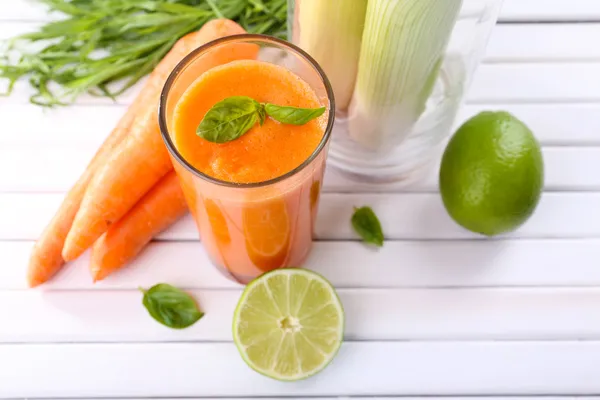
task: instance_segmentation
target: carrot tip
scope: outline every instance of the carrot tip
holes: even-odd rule
[[[78,249],[74,249],[67,243],[65,243],[65,246],[62,251],[62,258],[66,261],[64,262],[69,262],[74,260],[78,258],[83,252]]]
[[[44,281],[40,280],[34,280],[28,279],[28,284],[29,288],[34,288],[44,283]]]
[[[62,259],[58,261],[52,260],[41,261],[34,256],[33,256],[28,267],[26,279],[27,283],[30,288],[36,287],[45,283],[53,277],[62,267],[65,263]]]
[[[103,280],[106,276],[106,275],[102,273],[102,271],[100,267],[95,266],[90,268],[90,273],[92,277],[93,283],[97,283],[99,281]]]

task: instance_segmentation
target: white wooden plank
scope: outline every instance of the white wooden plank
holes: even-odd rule
[[[470,238],[483,239],[483,237],[466,231],[451,220],[444,208],[439,193],[370,194],[364,193],[341,194],[325,193],[321,199],[316,226],[317,239],[332,240],[358,239],[350,224],[350,219],[355,206],[370,205],[380,218],[387,239],[455,239]],[[516,231],[500,238],[571,238],[600,237],[600,193],[562,193],[546,192],[543,196],[537,209],[531,219]],[[62,194],[13,194],[5,193],[0,195],[0,240],[35,240],[51,217],[62,199]],[[187,216],[158,236],[163,240],[197,240],[198,234],[191,217]]]
[[[25,145],[29,146],[42,145],[88,145],[97,148],[126,110],[125,105],[96,106],[74,105],[66,108],[44,109],[27,104],[9,103],[0,107],[0,118],[6,130],[0,137],[0,148],[10,145]],[[543,145],[600,145],[600,104],[565,104],[499,104],[465,105],[458,114],[456,126],[477,113],[487,110],[507,110],[528,124]]]
[[[343,345],[339,354],[329,367],[317,376],[308,380],[292,383],[277,382],[248,369],[232,343],[157,344],[11,345],[0,346],[0,359],[11,361],[0,363],[0,397],[136,397],[279,396],[450,395],[588,395],[600,392],[600,382],[596,377],[600,356],[600,342],[499,343],[495,342],[467,343],[460,342],[438,343],[399,342],[390,343],[349,342]]]
[[[558,101],[562,100],[575,101],[594,101],[600,99],[597,95],[600,79],[595,72],[600,68],[597,64],[582,61],[598,61],[600,54],[593,38],[598,36],[600,24],[536,25],[532,26],[524,24],[499,26],[492,36],[488,50],[486,60],[493,62],[529,62],[530,64],[509,65],[503,64],[481,65],[471,88],[469,100],[480,102],[488,97],[495,102],[499,99],[519,101]],[[0,38],[6,38],[31,30],[35,23],[0,23]],[[25,82],[21,82],[11,98],[24,104],[32,92]],[[112,104],[111,100],[82,96],[80,102],[90,104]],[[128,104],[135,95],[136,90],[131,90],[119,98],[119,103]],[[541,61],[560,61],[560,64],[540,64]],[[8,102],[6,98],[0,104]]]
[[[61,144],[60,145],[37,143],[30,145],[10,145],[0,146],[0,192],[67,192],[85,168],[95,152],[98,145]],[[543,151],[545,167],[545,187],[547,191],[600,190],[600,175],[592,172],[600,169],[600,147],[545,147]],[[439,163],[436,159],[425,178],[408,187],[403,182],[388,184],[374,184],[358,183],[332,168],[327,169],[324,191],[332,192],[365,191],[377,192],[400,191],[437,191]],[[15,166],[20,166],[17,174],[14,170]]]
[[[590,20],[600,20],[600,6],[596,0],[504,0],[504,4],[500,16],[500,21],[567,21]],[[44,6],[31,0],[3,0],[0,4],[0,20],[8,21],[13,20],[30,20],[35,21],[48,19],[49,17]]]
[[[133,289],[152,286],[158,282],[169,282],[176,286],[197,289],[237,289],[240,285],[224,277],[210,262],[200,242],[153,242],[127,267],[100,282],[93,284],[89,272],[89,254],[85,252],[82,257],[64,267],[60,273],[51,281],[43,286],[43,290],[80,290]],[[0,268],[0,290],[10,290],[27,289],[26,270],[33,242],[23,241],[16,242],[0,241],[0,253],[4,257],[6,268]],[[328,256],[327,243],[316,243],[316,248],[325,246],[324,253],[326,258],[331,260],[332,256]],[[341,261],[341,257],[333,255],[335,261]],[[585,254],[594,249],[587,250],[583,249]],[[360,265],[356,264],[357,272]]]
[[[528,103],[600,102],[600,76],[597,72],[600,68],[600,62],[565,62],[561,63],[532,63],[484,64],[480,65],[474,78],[467,96],[467,103],[485,104]],[[21,81],[15,87],[14,93],[9,97],[0,97],[0,106],[17,103],[24,104],[29,101],[29,96],[33,93],[26,83]],[[111,99],[82,95],[77,101],[82,104],[95,105],[101,104],[106,105],[115,104]],[[117,104],[129,104],[137,94],[141,83],[118,98]],[[7,82],[0,82],[0,90],[4,90]]]
[[[348,221],[355,207],[366,204],[371,206],[380,218],[386,237],[394,239],[442,239],[479,237],[459,227],[449,216],[443,207],[439,194],[410,194],[396,195],[354,194],[350,195],[334,194],[325,194],[319,208],[319,215],[316,227],[317,238],[339,240],[356,237]],[[600,193],[544,193],[536,211],[529,221],[514,232],[504,236],[515,238],[534,237],[553,238],[600,236]],[[182,228],[183,224],[165,233],[165,238]]]
[[[31,191],[54,192],[67,192],[84,170],[93,156],[98,146],[94,145],[85,147],[72,145],[60,146],[49,144],[41,144],[34,147],[26,146],[0,146],[0,168],[6,168],[0,174],[0,190],[11,192]],[[15,169],[19,165],[19,170]]]
[[[600,102],[600,63],[566,62],[564,63],[555,63],[497,64],[484,64],[479,67],[467,96],[467,101],[471,103],[550,102]]]
[[[591,103],[587,104],[570,104],[566,103],[560,104],[518,104],[501,103],[492,105],[486,104],[467,104],[463,106],[457,118],[457,125],[480,112],[488,110],[505,110],[510,112],[527,124],[542,144],[547,145],[581,145],[600,144],[600,104]]]
[[[495,27],[487,47],[484,62],[544,62],[577,61],[600,61],[600,50],[596,42],[596,38],[600,37],[600,23],[579,23],[577,24],[500,24]]]
[[[515,400],[532,400],[528,397],[510,396],[509,397],[487,396],[483,397],[467,396],[446,396],[442,397],[428,396],[429,399],[434,400]],[[214,398],[206,397],[186,397],[186,400],[237,400],[241,399],[248,400],[252,400],[252,397],[238,397],[232,398],[222,397]],[[393,396],[379,397],[375,397],[369,396],[370,400],[384,400],[388,399],[409,400],[423,400],[419,397],[401,396],[397,397]],[[547,396],[536,396],[536,399],[541,400],[565,400],[564,396],[551,397]],[[311,400],[332,400],[332,397],[311,397]],[[269,400],[288,400],[288,397],[270,397]],[[585,400],[597,400],[599,397],[585,396]],[[147,398],[136,398],[136,400],[157,400],[154,398],[149,397]],[[161,397],[161,400],[180,400],[182,399],[171,398]],[[122,397],[118,399],[113,397],[111,400],[129,400]],[[82,400],[98,400],[93,398],[88,398],[86,399],[79,399]],[[68,400],[62,397],[62,399],[56,398],[54,400]],[[577,398],[573,397],[568,399],[576,400]]]
[[[600,177],[591,171],[596,171],[595,164],[600,168],[600,148],[594,147],[583,148],[579,147],[544,147],[543,151],[545,170],[545,191],[584,191],[600,189]],[[368,192],[430,192],[438,190],[439,164],[440,153],[434,163],[420,180],[408,186],[403,182],[380,184],[371,184],[354,180],[334,168],[326,169],[324,192],[355,192],[359,191]],[[32,188],[44,188],[53,181],[46,180],[45,183],[20,181],[7,183],[6,187],[13,188],[24,191],[28,191]],[[0,191],[2,186],[2,181],[0,177]],[[14,177],[6,179],[14,180]]]
[[[53,145],[87,146],[93,149],[98,148],[106,136],[110,133],[126,110],[126,106],[74,106],[50,109],[41,108],[28,104],[14,104],[10,103],[0,108],[0,117],[6,129],[0,137],[0,149],[10,145],[41,146]]]
[[[596,262],[600,257],[600,239],[574,239],[526,240],[499,241],[390,241],[377,251],[355,242],[314,242],[312,252],[304,266],[325,275],[337,288],[439,288],[462,287],[527,287],[542,286],[587,287],[600,286],[600,270]],[[44,286],[43,290],[86,290],[135,289],[140,286],[149,287],[160,281],[192,289],[230,289],[240,287],[219,273],[210,262],[201,244],[197,242],[152,242],[142,254],[127,267],[103,281],[93,284],[88,271],[88,253],[64,268],[58,276]],[[4,268],[0,268],[0,290],[26,289],[26,269],[32,242],[0,242]]]
[[[597,306],[600,302],[600,289],[552,289],[339,289],[338,293],[343,304],[346,318],[345,336],[347,340],[373,341],[388,340],[585,340],[600,339],[600,316]],[[6,321],[19,321],[4,325],[0,333],[0,343],[113,342],[208,341],[231,341],[231,319],[242,290],[208,290],[190,291],[206,314],[200,322],[185,330],[170,330],[153,320],[141,304],[142,294],[137,290],[123,291],[0,291],[0,313]]]
[[[429,399],[434,400],[515,400],[532,400],[528,397],[523,397],[513,396],[507,397],[487,396],[483,397],[467,396],[446,396],[442,397],[428,396]],[[186,400],[252,400],[252,397],[237,397],[233,398],[221,397],[214,398],[206,397],[186,397]],[[408,400],[423,400],[418,397],[401,396],[397,397],[393,396],[379,397],[375,397],[369,396],[370,400],[385,400],[389,399]],[[536,396],[536,399],[543,400],[566,400],[563,396],[558,397],[540,396]],[[311,397],[311,400],[332,400],[332,397]],[[269,400],[288,400],[288,397],[270,397]],[[599,397],[585,396],[585,400],[597,400]],[[157,400],[154,398],[149,397],[147,398],[136,398],[136,400]],[[182,399],[171,398],[161,397],[161,400],[180,400]],[[129,400],[122,397],[118,399],[113,397],[111,400]],[[93,398],[88,398],[86,399],[79,399],[82,400],[98,400]],[[64,398],[62,399],[56,398],[54,400],[68,400]],[[573,397],[568,399],[576,400],[577,398]]]
[[[485,62],[521,62],[576,61],[587,61],[600,60],[600,51],[594,39],[600,36],[600,23],[531,24],[518,24],[500,24],[495,27],[489,41],[485,57]],[[40,24],[29,22],[5,22],[0,25],[0,40],[10,38],[37,29]],[[0,21],[2,18],[2,3],[0,1]]]
[[[596,0],[504,0],[500,18],[501,21],[600,21],[600,3]]]

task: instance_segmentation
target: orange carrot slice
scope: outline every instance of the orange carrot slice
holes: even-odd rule
[[[108,229],[92,246],[92,252],[90,270],[94,281],[101,280],[122,267],[139,254],[146,245],[156,235],[168,227],[187,212],[187,207],[176,174],[172,171],[164,177],[122,218]]]
[[[66,240],[62,253],[63,258],[68,261],[75,259],[94,243],[109,227],[113,223],[117,221],[130,210],[141,197],[147,192],[167,173],[173,168],[159,131],[156,109],[158,105],[159,91],[153,101],[148,103],[135,120],[131,133],[118,147],[104,165],[99,169],[90,183]],[[182,58],[196,48],[212,40],[225,36],[244,33],[243,29],[233,21],[223,19],[210,21],[200,31],[189,34],[179,40],[174,47],[159,64],[152,79],[166,81],[169,73]],[[221,52],[217,52],[207,61],[214,66],[238,59],[252,58],[258,50],[254,47],[242,46],[226,48]]]

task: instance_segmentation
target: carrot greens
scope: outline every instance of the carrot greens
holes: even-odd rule
[[[36,0],[61,17],[41,26],[37,31],[18,36],[6,42],[0,50],[0,79],[8,82],[5,94],[9,94],[17,81],[26,79],[34,91],[29,100],[35,104],[45,106],[67,105],[84,93],[115,98],[127,90],[153,69],[179,38],[202,27],[208,21],[215,18],[227,18],[238,22],[248,33],[262,33],[284,38],[286,33],[287,0]]]

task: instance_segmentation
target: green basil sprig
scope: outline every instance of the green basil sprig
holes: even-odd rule
[[[158,322],[168,327],[176,329],[181,329],[189,327],[203,317],[204,313],[200,311],[195,301],[190,295],[179,289],[168,284],[161,283],[154,286],[147,290],[139,289],[144,293],[143,304],[151,316]]]
[[[374,211],[369,207],[365,206],[360,208],[356,208],[351,220],[352,225],[356,232],[360,235],[364,242],[373,244],[379,247],[383,246],[384,237],[380,222]]]
[[[287,106],[280,106],[269,103],[260,103],[248,96],[232,96],[217,103],[207,112],[197,129],[197,135],[208,141],[216,143],[225,143],[236,139],[248,132],[258,121],[262,126],[267,115],[280,123],[296,125],[303,125],[320,116],[326,111],[325,107],[310,109]]]

